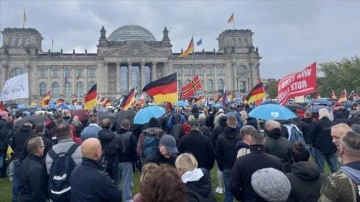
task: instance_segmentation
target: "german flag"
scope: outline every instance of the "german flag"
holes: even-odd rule
[[[106,101],[105,98],[104,98],[99,99],[101,100],[97,99],[97,104],[99,105],[103,105],[105,102]]]
[[[154,103],[159,104],[166,102],[171,102],[169,103],[174,104],[178,101],[177,84],[177,74],[175,73],[170,75],[152,82],[148,84],[144,87],[142,91],[144,91],[154,98]]]
[[[201,81],[199,77],[199,75],[196,75],[192,81],[190,81],[190,83],[183,87],[182,86],[181,92],[182,90],[181,94],[182,98],[187,99],[188,99],[195,94],[198,90],[202,88]]]
[[[334,90],[332,90],[330,97],[331,98],[336,99],[337,98],[334,92]]]
[[[266,94],[265,95],[265,91],[263,87],[263,83],[261,82],[257,84],[256,84],[245,98],[246,103],[250,103],[254,102],[259,99],[265,98]]]
[[[234,13],[231,13],[233,14],[229,17],[228,21],[228,24],[234,21]]]
[[[196,104],[204,103],[206,101],[204,96],[201,96],[197,98],[194,98],[193,103]]]
[[[97,100],[97,84],[95,84],[88,92],[85,97],[84,102],[84,109],[86,110],[90,110],[94,107],[96,106]]]
[[[112,100],[108,99],[104,102],[103,107],[111,106],[111,101]]]
[[[123,110],[127,110],[131,107],[134,102],[135,97],[137,90],[138,89],[135,88],[131,89],[129,94],[124,97],[122,102],[120,106],[120,109]]]
[[[338,101],[340,104],[340,102],[344,102],[347,101],[347,94],[345,88],[341,93],[341,94]]]
[[[49,90],[45,95],[43,99],[42,98],[41,107],[49,107],[49,102],[51,98],[51,94]]]
[[[224,97],[220,94],[219,96],[218,94],[218,97],[216,101],[216,103],[218,103],[222,102],[223,98]]]
[[[194,52],[194,45],[193,38],[192,38],[188,46],[187,50],[186,50],[178,57],[185,57]]]
[[[57,102],[57,106],[58,106],[64,103],[66,101],[63,99],[58,99]]]

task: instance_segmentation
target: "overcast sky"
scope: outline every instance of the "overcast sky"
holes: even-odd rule
[[[122,26],[132,24],[141,26],[152,32],[157,40],[161,40],[163,28],[167,26],[174,52],[179,52],[187,46],[193,34],[195,42],[202,38],[204,49],[208,51],[218,48],[218,43],[216,39],[221,32],[227,29],[233,29],[233,25],[227,23],[228,18],[234,12],[236,29],[251,29],[254,33],[253,38],[254,46],[259,48],[259,52],[262,58],[260,68],[262,78],[280,78],[303,68],[315,61],[322,62],[351,57],[360,53],[360,1],[354,0],[347,0],[337,1],[333,0],[323,1],[300,0],[296,1],[255,0],[231,1],[200,0],[190,1],[160,1],[156,0],[148,1],[112,1],[106,0],[92,1],[88,0],[48,1],[43,0],[35,1],[0,0],[0,29],[2,30],[6,27],[23,27],[23,14],[25,9],[27,20],[25,26],[35,28],[41,33],[44,38],[42,45],[43,52],[51,48],[51,40],[54,39],[54,51],[72,52],[73,48],[78,52],[82,52],[86,49],[90,52],[95,53],[100,33],[101,26],[104,25],[107,37],[116,29]]]

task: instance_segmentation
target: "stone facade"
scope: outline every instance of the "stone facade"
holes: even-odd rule
[[[107,38],[104,26],[100,31],[100,36],[97,48],[97,53],[87,53],[86,49],[84,53],[70,53],[43,51],[41,45],[43,38],[37,30],[32,28],[6,28],[2,31],[3,37],[3,45],[0,49],[0,88],[2,89],[5,81],[14,76],[24,73],[29,73],[30,101],[40,100],[47,91],[51,91],[53,99],[61,98],[70,101],[74,99],[83,100],[84,95],[96,82],[98,86],[98,92],[102,97],[117,98],[127,94],[129,90],[134,87],[141,89],[149,82],[158,79],[174,72],[178,73],[179,93],[182,86],[187,84],[195,75],[199,75],[202,82],[202,93],[209,98],[216,98],[219,92],[224,88],[238,97],[245,95],[260,80],[259,63],[260,57],[257,49],[253,46],[251,30],[226,30],[218,36],[218,51],[200,51],[183,58],[177,57],[182,53],[173,53],[170,39],[166,27],[163,32],[163,37],[161,41],[157,41],[149,31],[139,26],[129,25],[118,28]]]

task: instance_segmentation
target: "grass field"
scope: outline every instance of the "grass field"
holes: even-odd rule
[[[11,181],[7,178],[0,178],[0,202],[11,202],[11,197],[12,185]],[[216,201],[220,202],[223,201],[223,194],[218,194],[214,191],[217,185],[216,181],[216,164],[213,169],[211,171],[211,175],[213,187],[213,193],[215,194],[216,200]],[[140,175],[139,172],[135,172],[134,174],[133,183],[134,186],[133,191],[133,195],[134,195],[139,192],[139,179]]]

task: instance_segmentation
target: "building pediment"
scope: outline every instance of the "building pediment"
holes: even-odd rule
[[[120,47],[121,48],[114,49],[104,53],[104,57],[151,57],[168,56],[168,54],[162,51],[158,48],[154,48],[150,46],[148,46],[141,42],[130,42],[130,43]]]

